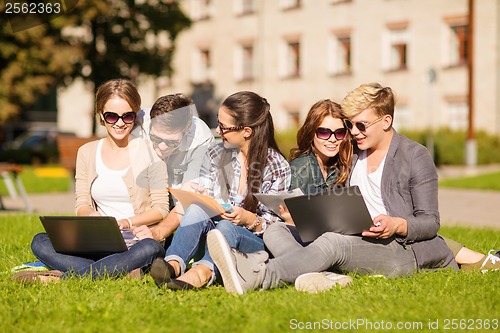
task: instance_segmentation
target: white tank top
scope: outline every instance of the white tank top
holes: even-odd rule
[[[102,159],[102,144],[104,139],[101,139],[98,144],[96,155],[96,169],[97,177],[91,187],[91,194],[97,205],[100,214],[106,216],[114,216],[117,220],[134,216],[134,211],[127,188],[122,177],[125,175],[129,168],[121,170],[112,170],[105,165]]]

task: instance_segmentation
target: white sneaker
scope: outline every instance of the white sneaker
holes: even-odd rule
[[[261,287],[265,272],[265,263],[269,257],[266,251],[260,251],[253,253],[246,254],[230,247],[224,235],[218,229],[213,229],[207,235],[207,245],[211,256],[221,275],[226,291],[232,293],[243,294],[250,290],[254,290]]]
[[[301,291],[312,293],[316,293],[328,290],[338,285],[344,287],[350,285],[353,281],[351,277],[344,275],[334,273],[330,272],[317,272],[313,273],[308,273],[300,275],[295,281],[295,286],[296,290]]]
[[[500,269],[500,257],[497,256],[497,253],[495,253],[495,250],[490,250],[486,256],[480,268],[481,272],[484,273],[490,271],[495,271]]]

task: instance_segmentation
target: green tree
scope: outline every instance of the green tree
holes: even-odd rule
[[[190,26],[191,21],[181,10],[177,1],[144,0],[140,1],[130,0],[80,0],[77,7],[66,19],[70,21],[71,25],[85,29],[86,34],[68,35],[67,40],[73,44],[80,45],[84,53],[84,60],[80,63],[77,71],[78,75],[93,82],[96,86],[103,82],[116,77],[126,77],[136,81],[140,73],[155,76],[172,75],[171,63],[175,40],[180,32]]]
[[[47,24],[35,26],[29,29],[13,32],[11,25],[2,20],[0,27],[0,83],[0,124],[4,123],[7,119],[15,117],[23,107],[31,105],[36,99],[38,95],[47,93],[51,87],[60,82],[66,77],[73,74],[78,60],[82,58],[81,49],[74,47],[62,39],[57,32],[61,29],[57,21],[51,21]],[[25,22],[32,19],[21,15],[14,15],[9,18],[13,27],[17,18]],[[0,5],[1,13],[6,9]]]
[[[9,104],[9,108],[0,108],[0,122],[19,111],[20,107],[26,106],[32,103],[37,94],[46,92],[51,84],[67,84],[77,77],[93,82],[95,87],[111,78],[124,77],[137,82],[140,75],[149,75],[153,77],[166,76],[170,77],[173,73],[171,62],[175,47],[175,41],[179,33],[190,26],[191,21],[182,11],[177,1],[145,0],[87,0],[71,1],[65,0],[67,12],[48,22],[46,16],[44,25],[14,33],[3,27],[0,38],[0,77],[7,86],[0,91],[0,106]],[[27,61],[20,60],[19,53],[27,53],[31,50],[39,51],[30,53],[32,58]],[[20,81],[4,80],[4,76],[13,76],[12,71],[24,79]],[[23,99],[12,93],[12,87],[16,84],[23,93]],[[30,71],[28,63],[40,63],[40,72]],[[13,45],[5,43],[3,39],[16,41]],[[10,47],[4,51],[4,44]]]

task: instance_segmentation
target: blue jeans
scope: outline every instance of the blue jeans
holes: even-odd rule
[[[102,257],[83,257],[58,253],[54,249],[46,233],[38,233],[33,239],[31,246],[34,255],[42,262],[53,269],[59,270],[63,272],[62,278],[67,278],[72,274],[76,276],[90,276],[94,279],[106,276],[116,277],[124,275],[135,269],[149,266],[155,258],[163,257],[165,252],[161,244],[152,239],[144,239],[131,246],[128,251],[113,254]]]
[[[192,204],[186,211],[176,232],[169,248],[167,249],[165,259],[166,261],[173,260],[179,263],[181,270],[181,275],[185,273],[187,264],[201,251],[201,259],[192,264],[194,266],[202,264],[210,269],[213,273],[209,285],[219,275],[217,270],[209,253],[206,243],[206,236],[209,231],[213,229],[220,230],[225,237],[231,247],[245,253],[249,253],[264,250],[264,243],[262,239],[243,227],[235,225],[227,220],[221,220],[216,223],[199,205]]]

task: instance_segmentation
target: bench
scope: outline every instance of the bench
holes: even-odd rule
[[[22,167],[16,164],[6,163],[0,163],[0,174],[3,179],[10,196],[13,199],[17,199],[19,192],[24,202],[26,212],[30,213],[34,211],[32,207],[21,179],[18,175],[23,172]],[[3,203],[0,196],[0,210],[7,210]],[[15,183],[16,184],[11,180],[14,179]],[[17,190],[15,189],[17,184]]]
[[[72,134],[60,134],[56,137],[59,156],[59,161],[62,167],[69,171],[71,178],[71,182],[70,191],[73,189],[75,173],[76,173],[76,160],[78,149],[83,145],[88,142],[93,141],[99,139],[99,137],[95,136],[84,138],[78,137]]]

